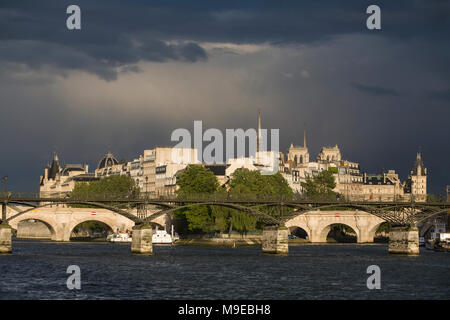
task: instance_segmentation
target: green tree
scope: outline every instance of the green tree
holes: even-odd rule
[[[206,168],[201,165],[189,165],[177,178],[177,184],[179,188],[176,192],[178,197],[201,195],[211,195],[217,193],[219,188],[219,183],[216,177],[212,171]]]
[[[139,197],[140,192],[139,188],[131,177],[127,175],[118,175],[107,177],[97,181],[85,182],[77,182],[73,190],[70,194],[70,199],[81,200],[110,199],[124,199],[126,198],[131,199]]]
[[[312,178],[307,178],[306,182],[302,182],[301,185],[304,189],[307,197],[311,199],[336,200],[337,193],[332,190],[336,187],[335,179],[332,172],[327,170],[327,171],[323,170],[317,175]]]
[[[261,197],[269,199],[284,199],[288,200],[293,198],[293,192],[287,182],[279,172],[272,175],[261,175],[260,171],[244,169],[238,169],[231,175],[230,188],[230,195],[236,199],[261,199]]]
[[[179,188],[176,192],[178,198],[185,199],[202,197],[213,198],[216,196],[223,196],[225,191],[221,189],[217,178],[212,171],[200,165],[189,165],[177,178],[177,184]],[[174,215],[175,217],[177,228],[181,234],[189,232],[211,232],[219,230],[223,228],[226,220],[224,212],[214,207],[202,205],[198,205],[189,208],[177,210]]]
[[[293,192],[287,182],[279,172],[273,175],[261,175],[260,171],[244,169],[238,169],[231,175],[230,188],[229,192],[232,199],[246,200],[263,199],[290,200],[293,196]],[[232,209],[227,209],[230,213],[229,234],[234,229],[242,233],[257,230],[259,226],[256,218],[243,212]],[[269,206],[258,208],[263,212],[276,217],[286,213],[290,209],[286,208]]]
[[[428,194],[427,197],[427,202],[431,203],[435,203],[440,202],[439,198],[433,194]]]
[[[263,175],[258,171],[251,171],[247,169],[239,169],[235,171],[231,178],[229,191],[227,195],[225,190],[219,186],[218,180],[210,170],[200,165],[189,165],[177,178],[177,184],[179,188],[176,195],[181,199],[198,198],[198,197],[218,199],[230,197],[232,199],[257,199],[262,197],[273,199],[283,199],[287,200],[292,199],[293,193],[287,182],[280,173],[273,175]],[[177,228],[180,233],[195,232],[223,232],[228,230],[229,234],[234,229],[242,233],[258,230],[258,222],[256,218],[247,213],[232,209],[218,206],[205,206],[200,205],[175,211],[175,217]],[[278,216],[283,213],[284,208],[273,207],[261,208],[261,210],[274,216]]]

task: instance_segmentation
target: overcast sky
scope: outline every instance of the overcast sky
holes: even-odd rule
[[[305,126],[310,154],[313,160],[322,146],[338,144],[344,159],[359,162],[363,171],[373,173],[394,168],[404,181],[412,167],[419,147],[429,174],[429,191],[439,195],[450,182],[450,6],[448,1],[417,0],[413,1],[181,1],[113,1],[67,1],[1,0],[0,5],[0,141],[2,145],[0,175],[9,175],[8,188],[16,190],[37,190],[40,176],[55,149],[64,163],[89,163],[92,171],[102,156],[109,150],[119,159],[131,160],[153,146],[170,145],[170,133],[177,128],[193,129],[193,120],[203,120],[203,128],[248,128],[256,126],[257,109],[261,108],[263,128],[280,128],[280,147],[284,152],[291,143],[302,144]],[[75,3],[81,7],[81,30],[71,31],[66,28],[66,7]],[[365,10],[371,3],[381,6],[381,30],[367,30]]]

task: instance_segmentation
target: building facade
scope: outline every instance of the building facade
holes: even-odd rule
[[[197,149],[193,148],[158,147],[153,149],[144,150],[144,154],[140,159],[140,163],[142,163],[142,174],[141,179],[142,183],[141,192],[142,192],[150,197],[167,197],[174,196],[177,188],[176,183],[177,174],[189,164],[199,164]]]
[[[306,144],[306,139],[304,135],[304,142],[303,146],[294,146],[292,143],[285,158],[282,153],[280,157],[280,171],[290,186],[296,194],[302,195],[306,191],[301,187],[302,182],[317,175],[324,170],[332,171],[336,185],[334,191],[351,201],[408,201],[425,202],[427,198],[427,170],[424,166],[420,153],[418,153],[412,170],[406,181],[402,182],[395,170],[390,170],[377,174],[370,174],[361,172],[359,163],[342,159],[341,151],[337,145],[333,147],[323,147],[317,157],[315,162],[304,161],[309,158],[309,154]]]
[[[44,169],[44,175],[40,176],[40,197],[45,198],[59,198],[68,196],[75,186],[76,182],[87,182],[97,180],[94,174],[88,172],[88,165],[78,164],[71,164],[61,165],[58,156],[55,151],[51,165],[49,163]]]

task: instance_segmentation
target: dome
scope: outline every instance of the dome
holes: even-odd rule
[[[114,165],[118,164],[118,162],[114,156],[109,152],[99,161],[98,168],[99,169],[101,169],[106,167],[110,167]]]

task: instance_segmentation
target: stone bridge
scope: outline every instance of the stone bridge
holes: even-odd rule
[[[361,203],[353,202],[343,203],[338,201],[324,202],[308,200],[298,201],[262,200],[216,199],[203,200],[189,199],[88,199],[54,198],[21,198],[8,196],[2,200],[2,222],[0,226],[0,252],[8,253],[12,252],[11,228],[17,228],[20,221],[31,219],[42,221],[49,229],[53,240],[68,241],[73,229],[80,223],[93,220],[103,222],[113,230],[120,229],[133,229],[133,233],[131,249],[132,253],[152,254],[152,233],[155,225],[168,226],[168,221],[176,210],[200,205],[221,206],[245,212],[254,217],[265,226],[262,235],[262,248],[264,253],[287,254],[289,227],[298,227],[306,232],[311,242],[324,242],[333,224],[343,224],[352,228],[356,233],[358,243],[372,242],[376,231],[381,223],[386,221],[391,223],[393,227],[389,235],[389,253],[419,254],[417,225],[427,219],[448,211],[448,205],[443,203],[427,204],[405,203]],[[294,209],[291,213],[278,219],[263,212],[260,208],[270,206],[288,207]],[[135,208],[150,208],[154,209],[143,216]],[[73,205],[89,207],[85,209],[72,208]]]
[[[373,242],[375,234],[380,225],[385,221],[378,217],[363,211],[335,210],[337,211],[320,211],[311,211],[298,215],[291,219],[286,221],[284,225],[289,228],[296,227],[303,229],[312,243],[321,243],[326,242],[327,236],[330,231],[333,224],[343,224],[352,228],[356,234],[358,243]]]
[[[81,223],[88,221],[95,221],[104,223],[115,232],[118,229],[122,231],[131,230],[135,226],[135,222],[118,213],[106,209],[98,208],[71,208],[64,205],[55,205],[50,207],[36,208],[8,221],[9,225],[20,233],[19,226],[20,222],[32,219],[41,222],[46,225],[51,235],[51,240],[60,241],[69,241],[74,228]],[[170,227],[171,222],[169,217],[167,215],[163,216],[159,216],[150,221],[163,228]],[[15,206],[7,208],[6,216],[8,220],[15,215],[18,211],[24,211],[30,207]],[[128,211],[135,216],[137,213],[136,209]],[[154,213],[159,209],[153,209]]]

